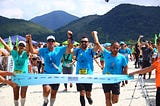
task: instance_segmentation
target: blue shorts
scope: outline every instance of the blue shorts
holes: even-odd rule
[[[118,83],[114,83],[116,84],[102,84],[104,93],[107,93],[112,92],[112,94],[119,95],[120,93],[120,84]]]

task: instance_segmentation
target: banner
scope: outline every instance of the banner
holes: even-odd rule
[[[97,75],[99,74],[93,75],[79,75],[63,74],[16,74],[16,76],[12,76],[12,81],[16,83],[20,86],[36,85],[47,84],[65,83],[107,83],[105,84],[114,83],[121,82],[121,81],[134,79],[134,77],[133,76],[123,75]]]

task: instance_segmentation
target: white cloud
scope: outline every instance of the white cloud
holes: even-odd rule
[[[16,8],[15,5],[15,1],[13,0],[1,0],[0,3],[0,8],[1,6],[0,11],[0,15],[3,16],[10,18],[25,18],[23,16],[23,12],[20,8]]]
[[[23,11],[20,11],[22,10],[15,8],[11,8],[13,9],[1,9],[0,12],[2,16],[10,18],[15,18],[20,19],[24,18],[23,15]]]
[[[122,3],[129,3],[141,5],[150,6],[156,6],[160,5],[160,0],[109,0],[109,2],[105,2],[105,0],[0,0],[0,15],[3,16],[11,18],[17,18],[30,19],[36,16],[39,16],[48,13],[52,11],[58,10],[62,10],[79,17],[95,14],[102,15],[106,13],[114,7]]]

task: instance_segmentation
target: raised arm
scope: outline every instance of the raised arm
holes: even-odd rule
[[[143,39],[143,35],[140,35],[137,41],[137,42],[139,46],[140,49],[142,45],[140,41],[141,39],[142,37]]]
[[[26,36],[26,53],[29,55],[30,50],[29,43],[27,43],[29,41],[27,37]]]
[[[99,43],[98,36],[97,34],[99,33],[97,31],[93,31],[92,34],[92,36],[94,40],[95,45],[94,50],[95,51],[99,50],[98,49],[103,52],[104,52],[104,47],[100,45],[102,44]]]
[[[38,54],[38,52],[39,54],[38,49],[33,48],[31,35],[27,34],[29,35],[26,35],[26,44],[28,45],[28,49],[30,53],[34,54]]]
[[[66,51],[67,54],[73,54],[73,43],[74,43],[73,39],[72,35],[73,37],[72,31],[68,31],[67,33],[68,39],[68,43]]]
[[[0,37],[0,42],[4,45],[8,52],[11,52],[12,49],[6,44],[4,40]]]

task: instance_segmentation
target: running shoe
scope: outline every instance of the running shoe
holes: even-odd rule
[[[67,88],[66,87],[63,91],[63,92],[67,92]]]
[[[48,102],[48,99],[46,103],[44,100],[43,106],[47,106]]]
[[[73,85],[71,84],[73,83],[70,83],[70,87],[71,89]]]
[[[87,98],[89,104],[92,105],[93,103],[93,102],[92,98]]]

